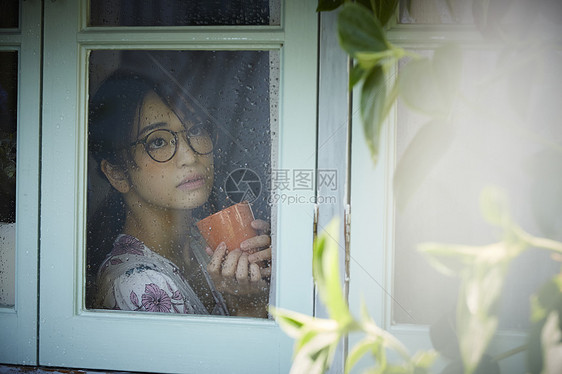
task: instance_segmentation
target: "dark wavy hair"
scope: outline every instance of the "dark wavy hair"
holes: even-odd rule
[[[95,291],[95,279],[98,268],[111,250],[114,240],[122,232],[125,221],[126,208],[122,195],[110,185],[100,167],[101,161],[106,160],[115,166],[125,168],[129,165],[134,165],[130,144],[137,135],[139,123],[139,112],[143,101],[147,94],[152,92],[158,95],[174,112],[183,121],[190,118],[202,116],[182,93],[180,85],[160,77],[157,81],[136,72],[120,69],[108,76],[101,84],[89,102],[88,133],[88,148],[91,161],[90,165],[95,164],[95,168],[90,168],[88,174],[88,210],[87,233],[87,270],[86,305],[90,307]]]
[[[97,271],[103,260],[110,251],[113,243],[118,234],[122,231],[125,219],[125,203],[120,193],[110,186],[100,167],[101,161],[105,159],[112,164],[121,167],[125,167],[130,155],[126,150],[133,134],[138,111],[145,96],[150,92],[155,92],[156,85],[146,77],[127,71],[117,70],[103,81],[93,97],[89,101],[88,132],[88,149],[91,160],[90,165],[95,164],[95,168],[90,168],[88,174],[88,204],[87,239],[87,265],[86,304],[89,308],[95,296],[95,280]],[[104,192],[106,196],[99,201]]]

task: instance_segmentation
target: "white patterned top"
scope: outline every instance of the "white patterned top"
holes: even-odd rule
[[[193,314],[210,314],[189,283],[180,272],[178,268],[174,263],[150,250],[143,242],[133,236],[122,234],[116,238],[112,251],[100,266],[97,283],[98,289],[95,305],[96,308],[120,310]],[[206,269],[209,258],[201,246],[194,245],[192,251],[199,265],[216,303],[211,314],[228,315],[228,310],[222,296],[216,289]]]

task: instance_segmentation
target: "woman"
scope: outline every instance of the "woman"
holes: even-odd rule
[[[241,248],[227,253],[224,244],[212,249],[205,247],[194,226],[194,210],[207,203],[213,184],[214,162],[213,158],[214,142],[213,130],[187,101],[171,86],[153,83],[147,78],[130,72],[118,71],[105,80],[90,103],[89,136],[89,151],[96,161],[103,176],[113,188],[112,195],[96,217],[90,220],[88,246],[89,258],[94,264],[96,254],[107,252],[108,240],[114,241],[112,250],[100,266],[96,283],[97,289],[93,307],[140,311],[234,315],[267,316],[268,283],[263,279],[269,275],[269,268],[262,269],[257,265],[271,260],[270,237],[264,234],[270,229],[265,221],[257,220],[251,224],[262,234],[241,243]]]

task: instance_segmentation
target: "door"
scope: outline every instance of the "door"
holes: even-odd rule
[[[480,193],[491,185],[507,190],[513,221],[534,235],[549,236],[560,241],[560,232],[547,222],[556,221],[557,214],[550,210],[558,200],[546,185],[557,184],[556,150],[561,142],[559,127],[555,120],[556,106],[551,104],[552,98],[559,96],[559,88],[550,82],[559,74],[559,51],[526,53],[533,62],[524,69],[508,57],[506,45],[486,39],[476,28],[469,2],[452,2],[452,8],[441,2],[412,2],[412,7],[400,9],[397,22],[387,34],[391,42],[421,56],[430,57],[450,40],[462,48],[462,67],[459,71],[461,96],[455,103],[456,112],[446,119],[446,127],[431,122],[431,114],[414,111],[401,100],[391,112],[382,130],[380,158],[376,166],[372,164],[358,116],[354,117],[351,182],[352,217],[350,306],[358,313],[363,299],[376,322],[401,340],[412,354],[420,350],[452,348],[455,340],[443,340],[443,335],[454,333],[442,327],[454,324],[459,278],[441,274],[418,249],[419,244],[432,242],[481,246],[501,240],[501,233],[483,219],[479,203]],[[508,351],[514,354],[499,361],[502,372],[521,373],[525,371],[525,345],[530,316],[529,298],[544,282],[560,270],[547,251],[530,250],[511,263],[500,300],[498,332],[486,354],[499,359]],[[404,63],[391,68],[391,82],[400,76]],[[446,351],[437,367],[450,363]],[[526,75],[525,88],[516,88],[522,81]],[[426,91],[426,103],[433,98]]]

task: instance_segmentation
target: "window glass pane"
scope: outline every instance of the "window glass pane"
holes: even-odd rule
[[[400,174],[395,215],[395,258],[393,323],[431,324],[444,314],[454,312],[459,281],[457,277],[447,277],[436,271],[416,249],[419,243],[432,242],[481,246],[501,241],[500,231],[485,222],[480,211],[479,199],[482,188],[492,185],[505,189],[509,195],[511,215],[516,223],[530,234],[557,240],[562,240],[560,220],[562,177],[561,155],[562,133],[559,122],[560,73],[561,54],[554,52],[535,56],[544,63],[536,70],[537,60],[529,61],[527,66],[517,65],[519,60],[494,52],[464,51],[463,93],[465,102],[459,104],[462,112],[429,139],[417,136],[422,128],[427,128],[428,117],[413,114],[401,104],[398,114],[397,143],[397,173],[410,173]],[[542,284],[560,270],[560,263],[553,260],[547,251],[531,249],[521,255],[510,265],[500,302],[500,327],[522,329],[529,324],[529,297]],[[417,169],[399,169],[409,162]]]
[[[18,54],[14,51],[0,51],[0,66],[4,67],[0,71],[0,306],[14,306],[15,280],[15,221],[16,185],[16,151],[17,129],[17,88],[18,66]]]
[[[399,21],[403,24],[474,24],[473,9],[473,0],[412,0],[410,1],[402,0],[399,9]]]
[[[138,2],[111,0],[90,0],[90,11],[89,26],[183,26],[206,25],[279,25],[280,19],[280,0],[198,0],[194,1],[172,0],[158,0]]]
[[[242,229],[235,229],[220,238],[221,228],[219,220],[197,224],[202,219],[237,203],[249,202],[254,217],[269,225],[272,216],[266,187],[272,159],[272,139],[275,135],[277,100],[275,94],[279,66],[277,53],[269,51],[108,51],[91,51],[89,63],[89,149],[87,283],[86,305],[91,308],[104,308],[185,313],[245,315],[265,318],[269,294],[271,254],[269,247],[270,233],[267,227],[255,227],[245,237],[257,236],[245,243],[243,255],[237,250],[240,241],[230,244],[231,236]],[[221,240],[229,243],[228,255],[222,259],[216,246]],[[231,221],[246,214],[240,210],[228,216]],[[205,236],[220,236],[216,244]],[[206,243],[215,251],[208,255]]]
[[[19,0],[2,0],[2,10],[0,13],[0,28],[19,28]]]

